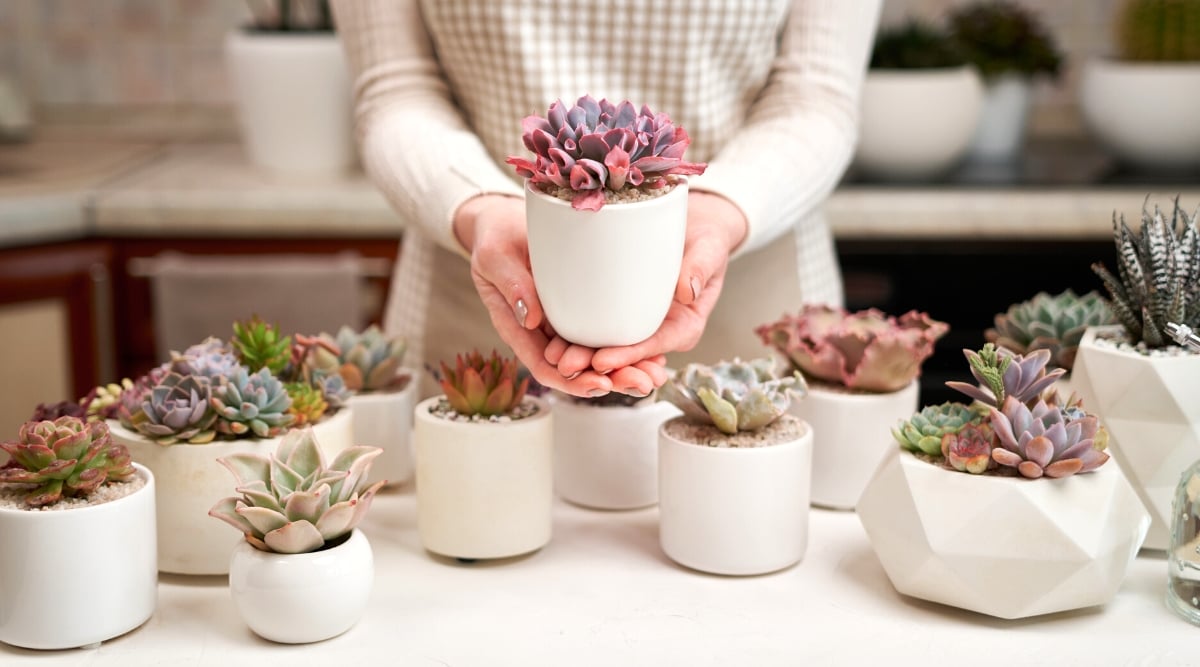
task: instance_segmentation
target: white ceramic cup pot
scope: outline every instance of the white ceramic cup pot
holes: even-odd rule
[[[90,645],[117,637],[143,625],[153,614],[157,601],[155,478],[145,466],[133,464],[146,486],[124,497],[93,506],[41,511],[0,508],[0,642],[31,649],[65,649]]]
[[[1028,78],[1022,75],[1010,73],[998,77],[986,83],[980,121],[971,142],[968,152],[970,157],[988,162],[1008,162],[1017,158],[1024,142],[1031,104],[1031,87]]]
[[[354,445],[380,447],[384,452],[374,460],[369,477],[371,481],[386,480],[389,486],[402,484],[411,480],[413,473],[413,461],[411,435],[413,424],[413,415],[419,383],[414,374],[410,372],[410,380],[402,390],[389,392],[358,393],[350,398],[348,404],[353,414]]]

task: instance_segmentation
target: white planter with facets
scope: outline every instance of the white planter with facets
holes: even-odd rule
[[[355,529],[345,541],[333,547],[309,553],[283,554],[260,551],[241,538],[229,560],[229,585],[235,605],[244,622],[259,636],[280,643],[310,643],[334,637],[347,631],[360,620],[368,603],[374,579],[373,551],[361,530]]]
[[[1122,330],[1120,326],[1090,327],[1082,338],[1072,372],[1072,381],[1089,411],[1098,415],[1110,435],[1108,448],[1153,519],[1144,547],[1151,549],[1167,549],[1175,488],[1183,471],[1200,457],[1200,354],[1171,357],[1152,357],[1097,342],[1097,336],[1119,334]]]
[[[1031,104],[1030,82],[1026,77],[1015,74],[1007,74],[986,82],[980,119],[967,153],[971,158],[992,162],[1010,162],[1018,156],[1024,142]]]
[[[1115,596],[1145,535],[1150,520],[1119,468],[1106,464],[1092,472],[1060,479],[981,476],[954,471],[919,459],[898,449],[880,465],[858,504],[857,514],[892,585],[901,594],[1007,619],[1014,619],[1105,604]]]
[[[159,571],[176,574],[199,575],[222,575],[228,573],[230,553],[242,538],[207,513],[217,502],[230,495],[230,472],[216,460],[238,453],[265,454],[275,450],[282,438],[223,440],[201,445],[181,444],[163,446],[123,427],[111,419],[109,425],[113,441],[128,448],[132,458],[149,468],[157,479],[156,492]],[[353,423],[351,409],[343,409],[313,425],[314,433],[328,461],[353,443]]]
[[[353,414],[353,443],[358,446],[372,446],[381,448],[383,452],[374,462],[369,475],[371,481],[385,480],[389,486],[402,484],[411,480],[413,473],[413,461],[411,435],[418,384],[415,374],[408,372],[410,380],[402,390],[354,394],[347,402]]]
[[[727,575],[750,575],[768,573],[794,565],[802,559],[807,545],[808,512],[814,430],[803,424],[803,434],[793,440],[760,447],[732,448],[693,444],[668,435],[666,423],[659,430],[659,499],[660,545],[669,558],[687,567],[704,572]]]
[[[446,420],[430,412],[441,397],[432,397],[416,406],[414,438],[416,471],[417,524],[422,545],[430,552],[459,559],[488,559],[515,556],[535,551],[548,543],[552,532],[553,477],[553,434],[550,407],[539,399],[525,397],[539,407],[536,414],[510,422],[474,422]]]
[[[32,510],[0,508],[0,642],[31,649],[67,649],[95,644],[124,634],[146,623],[156,608],[158,578],[155,555],[155,477],[145,466],[133,464],[146,485],[128,495],[97,505],[55,510]]]
[[[560,336],[574,343],[597,348],[629,345],[646,339],[658,329],[668,312],[680,272],[686,228],[688,188],[683,178],[669,193],[646,201],[605,205],[598,211],[576,211],[569,202],[541,193],[527,183],[525,193],[530,262],[537,292],[548,320]]]
[[[808,394],[803,401],[794,401],[789,408],[790,413],[807,422],[813,430],[812,479],[811,501],[813,505],[832,509],[853,510],[879,462],[897,446],[886,437],[899,421],[910,418],[918,409],[919,383],[915,380],[901,390],[887,393],[852,392],[810,382]]]

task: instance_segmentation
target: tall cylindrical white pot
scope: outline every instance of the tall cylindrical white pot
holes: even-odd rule
[[[36,511],[0,508],[0,642],[31,649],[60,649],[81,647],[114,638],[142,625],[153,615],[157,600],[155,477],[145,466],[134,463],[138,476],[145,480],[145,486],[127,496],[98,505],[58,510]]]
[[[348,404],[353,413],[354,445],[379,447],[384,451],[376,458],[369,475],[371,483],[384,479],[389,486],[402,484],[410,480],[413,474],[413,462],[411,436],[418,384],[415,375],[410,374],[410,380],[402,390],[387,392],[359,393],[350,398]]]
[[[533,277],[546,317],[560,336],[574,343],[596,348],[630,345],[646,339],[659,328],[669,309],[680,272],[687,221],[687,182],[683,178],[669,193],[646,201],[605,205],[598,211],[574,210],[569,202],[541,193],[527,183],[525,193],[529,251]]]
[[[418,533],[424,547],[435,554],[462,559],[484,559],[508,557],[536,551],[549,542],[552,531],[553,475],[553,434],[550,407],[541,399],[525,398],[538,406],[537,413],[516,421],[471,423],[444,419],[430,412],[441,397],[433,397],[416,405],[414,434]]]
[[[980,121],[967,153],[973,158],[993,162],[1009,162],[1017,157],[1024,141],[1031,103],[1030,84],[1026,77],[1015,74],[1007,74],[988,81],[985,88]]]

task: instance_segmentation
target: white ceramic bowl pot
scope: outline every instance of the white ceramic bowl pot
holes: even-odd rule
[[[1186,169],[1200,166],[1200,127],[1196,111],[1200,106],[1200,63],[1138,63],[1096,58],[1088,61],[1083,70],[1079,91],[1081,113],[1090,132],[1121,161],[1143,168],[1158,169]]]
[[[35,511],[0,507],[0,642],[31,649],[64,649],[91,645],[122,635],[142,625],[153,615],[157,599],[155,496],[155,477],[146,467],[134,464],[145,486],[125,496],[100,504],[55,510]]]
[[[680,272],[686,228],[688,190],[686,180],[681,178],[669,193],[646,201],[606,204],[599,211],[574,210],[569,202],[541,193],[527,182],[525,192],[530,261],[537,292],[547,318],[559,335],[572,342],[591,347],[625,346],[645,340],[659,328],[669,309]]]
[[[158,570],[167,573],[193,575],[223,575],[229,572],[229,554],[242,538],[224,525],[208,516],[208,511],[220,500],[229,495],[229,472],[216,460],[237,453],[265,453],[274,451],[282,438],[217,441],[202,445],[179,444],[162,446],[122,427],[117,421],[109,420],[112,441],[127,446],[133,459],[148,467],[156,477]],[[344,409],[312,426],[327,459],[332,460],[340,451],[352,445],[353,430],[352,410]]]
[[[898,450],[883,461],[858,503],[857,514],[890,581],[898,593],[1002,618],[1014,619],[1105,604],[1115,596],[1146,533],[1149,518],[1119,469],[1109,463],[1090,472],[1059,479],[983,476],[947,469]]]
[[[915,380],[896,392],[878,393],[845,390],[826,384],[810,382],[805,400],[792,402],[788,412],[807,422],[813,430],[812,477],[811,503],[816,506],[841,510],[853,510],[859,498],[882,459],[896,447],[885,437],[898,422],[908,418],[918,410],[919,383]]]
[[[525,401],[537,405],[537,412],[525,418],[506,422],[450,421],[430,412],[442,397],[433,397],[416,405],[414,434],[418,533],[424,548],[436,554],[459,559],[494,559],[530,553],[546,545],[551,540],[553,491],[553,437],[551,413],[547,402],[526,396]]]
[[[556,393],[550,396],[553,410],[555,490],[565,500],[584,507],[605,510],[626,510],[651,506],[658,502],[658,429],[664,421],[681,413],[673,404],[655,401],[653,394],[632,405],[600,405],[594,400],[579,400]]]
[[[1090,327],[1082,337],[1072,373],[1072,381],[1088,410],[1098,415],[1109,433],[1109,450],[1151,515],[1152,523],[1144,545],[1148,549],[1167,549],[1175,488],[1183,471],[1200,458],[1200,360],[1200,354],[1171,357],[1146,355],[1121,349],[1097,338],[1121,334],[1121,326]]]
[[[939,176],[954,166],[966,153],[979,122],[983,101],[983,81],[973,66],[957,68],[910,70],[871,70],[866,77],[861,99],[860,132],[854,162],[856,169],[871,177],[888,180],[919,180]]]
[[[413,461],[411,435],[418,384],[415,374],[409,371],[409,382],[400,390],[354,394],[348,403],[353,415],[354,445],[379,447],[384,451],[374,462],[369,476],[371,481],[385,480],[390,487],[408,482],[413,477]]]
[[[790,440],[760,447],[716,447],[689,442],[672,435],[673,425],[685,419],[679,416],[664,423],[659,432],[659,473],[660,545],[668,557],[680,564],[699,571],[727,575],[754,575],[778,571],[799,562],[806,551],[813,431],[807,424],[799,423],[801,435]],[[787,414],[783,420],[796,420]]]
[[[334,637],[347,631],[361,619],[368,603],[374,579],[373,553],[368,541],[359,529],[354,529],[346,540],[332,547],[309,553],[283,554],[260,551],[241,539],[234,550],[229,564],[229,584],[235,605],[244,622],[259,636],[280,643],[310,643]]]

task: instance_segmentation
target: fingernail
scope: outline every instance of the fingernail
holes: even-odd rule
[[[525,328],[525,324],[528,314],[528,309],[523,299],[518,298],[514,305],[514,314],[521,327]]]
[[[582,372],[582,370],[578,371],[571,375],[566,377],[567,380],[572,380],[580,376]]]
[[[608,370],[603,370],[597,371],[598,373],[602,375],[606,375],[610,374],[613,370],[614,369],[606,369]]]
[[[699,296],[700,290],[699,284],[697,279],[694,276],[690,281],[690,286],[693,296],[693,300],[697,300]]]
[[[609,391],[597,388],[589,391],[588,394],[591,397],[595,398],[603,396],[609,393]]]
[[[641,398],[645,397],[649,394],[638,389],[640,388],[633,387],[627,389],[622,392],[630,396]]]

